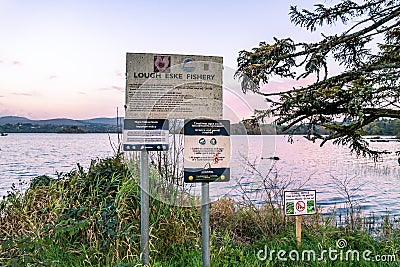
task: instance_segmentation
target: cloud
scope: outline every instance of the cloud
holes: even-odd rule
[[[11,114],[14,114],[8,109],[0,109],[0,116],[7,116]]]
[[[316,81],[316,77],[310,76],[309,77],[302,79],[298,80],[294,79],[286,79],[280,78],[272,79],[267,83],[269,84],[263,84],[260,88],[262,92],[267,93],[278,92],[282,92],[296,88],[308,86]]]
[[[111,88],[115,90],[121,91],[125,91],[125,88],[123,87],[113,85]]]
[[[125,74],[124,73],[120,71],[116,71],[115,74],[115,75],[119,77],[123,77]]]
[[[51,75],[47,78],[49,79],[52,80],[50,79],[55,79],[59,77],[56,75]]]
[[[15,60],[13,61],[12,62],[13,65],[21,66],[23,64],[19,61],[17,60]]]
[[[100,91],[109,91],[114,90],[112,91],[116,90],[122,92],[126,91],[125,90],[125,88],[120,86],[112,85],[114,86],[109,87],[105,87],[97,89]]]
[[[33,96],[33,94],[27,93],[20,92],[22,93],[17,92],[16,93],[12,93],[13,95],[20,96]]]
[[[75,93],[82,95],[87,95],[87,93],[82,91],[78,91]]]

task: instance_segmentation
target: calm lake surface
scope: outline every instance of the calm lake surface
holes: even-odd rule
[[[265,186],[264,178],[272,179],[276,173],[280,182],[284,183],[288,182],[288,190],[295,189],[304,182],[303,189],[315,189],[317,193],[317,204],[327,211],[333,208],[340,209],[344,207],[345,200],[343,196],[344,190],[340,189],[339,183],[346,183],[353,200],[358,203],[366,215],[372,212],[379,216],[388,212],[393,215],[400,215],[400,168],[395,154],[386,155],[376,163],[370,158],[357,158],[346,148],[326,144],[322,148],[307,141],[302,136],[294,137],[295,142],[291,145],[284,136],[232,136],[231,170],[232,176],[230,183],[212,183],[210,194],[215,198],[226,195],[239,199],[246,193],[246,197],[256,203],[263,201],[259,194]],[[67,172],[76,167],[76,163],[80,163],[84,167],[88,167],[92,159],[115,155],[111,144],[117,144],[117,134],[25,134],[21,133],[0,137],[0,196],[4,196],[14,183],[18,186],[19,180],[30,181],[33,177],[44,174],[55,177],[56,172]],[[400,142],[389,142],[387,143],[370,143],[371,147],[377,147],[381,149],[400,150]],[[245,162],[249,162],[260,171],[260,175],[247,171],[251,168]],[[281,159],[276,161],[267,158],[275,155]],[[241,186],[237,185],[239,179]]]

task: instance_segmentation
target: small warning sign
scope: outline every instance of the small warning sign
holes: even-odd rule
[[[297,191],[284,191],[284,201],[285,215],[306,215],[315,214],[316,210],[316,190],[301,190]]]

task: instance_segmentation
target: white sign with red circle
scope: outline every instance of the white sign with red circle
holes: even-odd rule
[[[284,203],[285,215],[306,215],[315,214],[316,210],[316,190],[299,190],[295,191],[284,191]]]
[[[295,207],[298,212],[303,212],[305,209],[306,205],[304,201],[300,200],[301,201],[297,201]]]

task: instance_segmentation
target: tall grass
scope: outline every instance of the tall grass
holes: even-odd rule
[[[0,266],[140,266],[140,190],[137,180],[137,169],[129,168],[122,154],[110,158],[93,160],[87,171],[79,165],[68,173],[59,174],[57,180],[44,176],[39,176],[32,181],[28,190],[24,192],[14,189],[0,203]],[[264,248],[289,251],[297,248],[296,243],[293,218],[286,218],[274,201],[258,208],[248,203],[236,203],[231,199],[225,198],[211,204],[211,258],[212,266],[372,266],[367,261],[348,263],[329,260],[310,262],[284,262],[277,259],[259,260],[256,253]],[[151,197],[150,208],[150,254],[152,266],[201,266],[201,216],[199,207],[187,208],[170,205]],[[400,246],[398,225],[390,216],[381,220],[385,226],[377,238],[360,228],[337,226],[332,217],[324,217],[319,213],[303,219],[303,249],[335,248],[337,239],[346,239],[349,248],[361,250],[370,249],[375,255],[382,254],[399,255]],[[398,261],[375,266],[399,266],[399,258]]]
[[[86,171],[80,166],[68,173],[63,174],[57,179],[52,179],[46,176],[41,176],[34,179],[29,189],[25,193],[15,190],[0,202],[0,226],[1,244],[0,259],[3,264],[14,266],[19,266],[27,264],[65,266],[66,262],[60,262],[60,257],[64,255],[77,260],[70,266],[83,265],[98,265],[102,266],[125,262],[139,262],[140,253],[139,249],[140,235],[140,189],[120,154],[116,157],[92,161],[90,168]],[[200,224],[198,215],[196,210],[173,207],[153,199],[151,199],[151,217],[152,255],[158,255],[162,258],[165,252],[171,252],[172,244],[178,244],[187,243],[196,245]],[[62,253],[55,256],[50,252]]]

